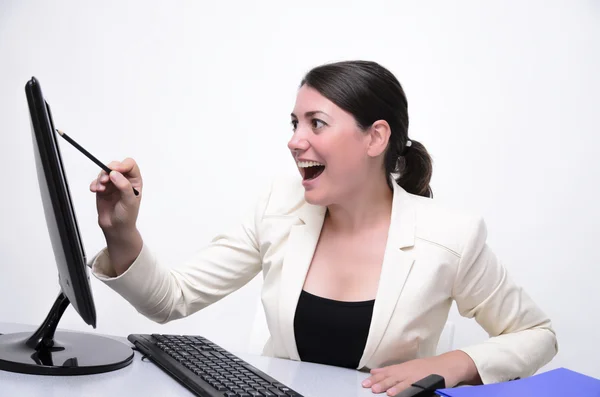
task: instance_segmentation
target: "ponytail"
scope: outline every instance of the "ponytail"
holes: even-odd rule
[[[419,142],[414,140],[410,140],[411,144],[403,144],[402,155],[398,155],[399,151],[389,150],[388,153],[395,164],[394,172],[399,174],[399,177],[395,178],[397,183],[408,192],[414,194],[426,197],[432,197],[433,195],[429,184],[431,179],[433,166],[431,157],[425,147]]]

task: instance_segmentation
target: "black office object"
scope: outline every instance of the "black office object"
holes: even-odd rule
[[[110,174],[112,170],[107,166],[101,162],[94,156],[65,133],[58,129],[55,131],[68,142],[77,149],[83,154],[95,163],[108,174]],[[133,192],[137,197],[140,193],[133,187]]]
[[[42,325],[34,332],[11,333],[0,336],[0,370],[41,375],[81,375],[113,371],[127,366],[133,360],[133,350],[126,344],[110,338],[88,333],[55,331],[63,313],[70,304],[87,324],[96,327],[96,315],[84,250],[69,189],[67,178],[63,165],[50,108],[43,96],[39,82],[33,76],[25,86],[26,95],[29,108],[33,146],[38,180],[47,227],[53,250],[55,264],[57,268],[60,293]],[[47,262],[53,262],[50,254]]]
[[[127,337],[146,357],[196,395],[204,397],[303,397],[298,393],[208,339],[201,336],[181,335],[158,335],[132,334]]]
[[[445,388],[445,380],[441,375],[432,374],[414,383],[408,388],[395,396],[398,397],[431,397],[436,396],[435,392],[436,390]]]

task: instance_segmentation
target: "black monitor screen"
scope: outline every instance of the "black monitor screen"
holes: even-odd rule
[[[33,77],[26,85],[26,91],[31,118],[35,160],[37,169],[37,173],[47,226],[52,245],[59,276],[59,281],[62,291],[66,296],[85,322],[96,327],[96,315],[90,285],[88,269],[86,265],[86,258],[69,189],[67,178],[64,170],[55,128],[50,108],[43,96],[39,82]]]

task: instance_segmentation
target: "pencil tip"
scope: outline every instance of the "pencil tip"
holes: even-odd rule
[[[64,133],[60,130],[56,129],[57,132],[62,136]]]

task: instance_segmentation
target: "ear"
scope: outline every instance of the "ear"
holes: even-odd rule
[[[390,138],[391,130],[389,124],[384,120],[378,120],[372,124],[369,130],[368,134],[369,136],[367,152],[369,156],[376,157],[382,154],[386,149]]]

